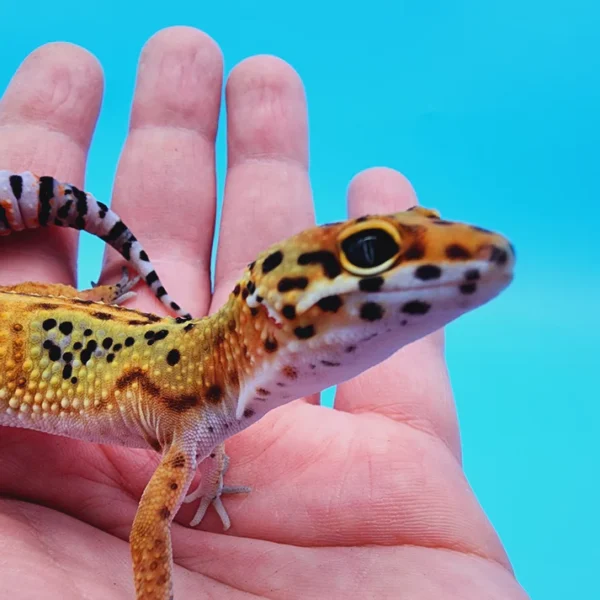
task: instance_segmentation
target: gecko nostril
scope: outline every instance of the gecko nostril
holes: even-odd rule
[[[508,260],[508,252],[504,249],[497,246],[492,246],[491,253],[489,259],[489,261],[499,266],[505,265]]]

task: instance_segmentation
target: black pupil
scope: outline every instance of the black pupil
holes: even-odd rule
[[[395,256],[400,250],[398,245],[391,235],[383,230],[374,228],[360,231],[346,238],[342,243],[342,249],[348,261],[353,265],[360,268],[370,268],[378,266]]]

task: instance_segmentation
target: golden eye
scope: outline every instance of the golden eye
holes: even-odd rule
[[[372,275],[386,270],[394,261],[400,251],[400,237],[398,231],[386,221],[366,221],[344,232],[340,238],[341,256],[342,264],[346,270],[358,275]]]

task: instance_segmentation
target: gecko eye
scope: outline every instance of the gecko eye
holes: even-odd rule
[[[368,221],[360,224],[358,230],[356,227],[344,232],[340,241],[342,263],[345,269],[355,274],[362,275],[372,275],[386,270],[393,262],[400,252],[400,242],[398,232],[387,222],[378,222]]]

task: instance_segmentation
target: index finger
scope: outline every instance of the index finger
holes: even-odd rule
[[[211,38],[199,30],[188,27],[171,27],[156,33],[141,52],[129,133],[118,168],[112,206],[142,244],[166,289],[178,304],[197,317],[206,314],[210,297],[210,259],[216,206],[215,141],[221,97],[222,59],[219,48]],[[111,282],[118,278],[124,260],[116,253],[108,249],[102,279]],[[135,289],[140,295],[138,305],[154,312],[163,308],[147,286],[141,285]]]

